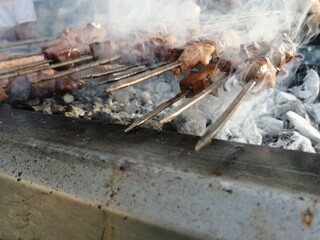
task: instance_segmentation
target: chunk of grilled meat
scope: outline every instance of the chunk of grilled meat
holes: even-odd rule
[[[206,72],[201,72],[191,71],[190,73],[179,82],[181,92],[183,92],[189,90],[191,91],[185,96],[188,97],[192,97],[197,94],[199,93],[211,84],[210,77],[210,75]]]
[[[261,57],[250,61],[247,69],[244,75],[243,79],[247,82],[251,80],[255,80],[258,84],[264,82],[266,83],[267,87],[272,88],[270,87],[274,87],[276,78],[277,71],[276,69],[269,59],[265,57]]]
[[[89,44],[98,41],[102,41],[106,35],[106,30],[99,28],[92,24],[89,24],[85,27],[81,27],[67,28],[55,39],[49,42],[41,48],[43,53],[47,59],[52,59],[57,63],[75,59],[80,57],[80,52],[85,53],[90,52]]]
[[[282,34],[281,37],[277,38],[274,42],[271,43],[266,41],[253,42],[253,43],[247,46],[241,45],[241,51],[242,59],[247,61],[248,60],[256,59],[266,57],[268,57],[271,63],[273,64],[277,71],[277,75],[284,68],[285,64],[289,62],[296,56],[297,52],[295,44],[291,40],[286,34]]]
[[[38,82],[38,80],[48,75],[40,73],[35,73],[27,75],[21,76],[9,80],[7,88],[7,92],[9,96],[9,102],[23,102],[40,97],[48,97],[53,95],[57,93],[65,93],[72,90],[82,87],[84,85],[84,81],[79,78],[81,77],[75,76],[67,76],[62,78],[45,81]]]
[[[0,102],[4,101],[8,99],[8,96],[5,91],[2,85],[0,85]]]
[[[215,48],[212,44],[208,43],[192,43],[187,45],[178,60],[183,64],[179,67],[175,69],[174,74],[178,75],[187,70],[193,67],[199,63],[205,65],[209,64],[210,60],[212,59],[212,55],[215,50]]]
[[[43,81],[38,82],[41,79],[49,75],[55,74],[53,70],[46,70],[41,72],[37,72],[26,75],[16,77],[0,81],[0,86],[6,87],[7,93],[9,95],[9,99],[3,97],[2,101],[7,100],[11,102],[23,102],[40,97],[49,97],[56,94],[62,94],[83,87],[86,82],[80,78],[89,74],[106,72],[112,68],[119,67],[119,65],[115,64],[109,64],[105,65],[101,65],[94,68],[84,70],[80,72],[74,74],[70,76],[66,76],[61,78]]]
[[[128,64],[135,64],[149,62],[165,61],[172,60],[176,60],[181,51],[172,49],[173,44],[174,40],[170,35],[164,36],[158,34],[145,40],[140,39],[126,40],[110,40],[102,42],[97,42],[90,44],[90,49],[92,54],[96,60],[109,58],[116,55],[121,55],[122,57],[121,63]]]
[[[192,71],[185,77],[179,82],[179,84],[181,92],[183,92],[189,90],[189,93],[185,96],[188,97],[192,97],[197,94],[204,90],[214,81],[215,77],[213,77],[223,73],[224,72],[227,74],[230,72],[229,69],[227,71],[221,71],[218,65],[219,64],[209,64],[199,71],[198,72],[194,71]],[[217,91],[213,92],[213,94],[217,96],[218,95]]]

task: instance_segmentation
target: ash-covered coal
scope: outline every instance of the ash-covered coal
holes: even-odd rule
[[[249,96],[215,138],[259,145],[264,145],[302,151],[316,152],[320,143],[320,135],[319,131],[320,117],[317,110],[320,106],[319,98],[311,103],[303,101],[291,93],[288,85],[287,91],[276,89],[268,89],[260,93],[254,93]],[[108,94],[103,87],[98,87],[92,82],[88,82],[84,88],[76,90],[69,94],[48,99],[44,99],[44,103],[34,102],[29,102],[36,111],[41,111],[46,113],[59,114],[75,118],[86,118],[101,121],[128,125],[153,109],[162,102],[172,97],[180,91],[178,84],[179,79],[169,73],[163,76],[157,77],[149,81]],[[160,126],[157,120],[163,118],[170,110],[179,106],[183,100],[175,104],[158,115],[154,120],[150,120],[144,127],[169,130],[194,135],[202,135],[209,124],[215,121],[229,104],[236,92],[240,90],[241,85],[232,78],[228,82],[226,89],[220,88],[218,96],[210,95],[201,102],[189,109],[168,125]],[[320,86],[318,73],[310,68],[300,80],[301,85],[308,81],[313,83],[315,88]],[[297,80],[292,77],[292,82]],[[310,80],[311,76],[315,79]]]
[[[314,0],[307,0],[303,2],[297,0],[275,1],[259,0],[241,1],[204,1],[182,0],[173,2],[168,0],[155,1],[149,0],[109,0],[107,4],[109,10],[103,25],[106,30],[105,39],[108,46],[125,42],[116,53],[126,54],[130,60],[122,63],[136,64],[138,59],[131,50],[148,50],[142,52],[148,55],[150,44],[146,47],[145,42],[155,36],[170,36],[170,48],[185,48],[195,43],[207,44],[208,39],[213,45],[208,60],[223,58],[231,61],[236,72],[225,76],[225,83],[217,91],[186,111],[171,123],[163,126],[159,125],[157,120],[162,119],[170,110],[179,106],[185,98],[162,112],[152,120],[145,125],[158,129],[169,129],[186,134],[201,135],[211,123],[215,122],[250,78],[257,80],[258,84],[216,137],[222,139],[253,144],[262,144],[303,151],[315,152],[319,143],[319,123],[317,113],[319,98],[319,77],[317,72],[312,70],[296,75],[297,68],[301,63],[300,59],[293,59],[296,49],[314,34],[310,29],[307,14]],[[60,92],[53,98],[42,99],[37,105],[34,101],[29,103],[37,111],[64,115],[68,117],[85,118],[127,125],[151,111],[157,106],[180,92],[179,82],[185,75],[175,76],[170,72],[141,83],[107,94],[105,85],[99,86],[97,79],[87,79],[84,87],[65,94]],[[262,76],[259,80],[255,71],[266,65],[270,81],[263,81],[266,76],[262,70]],[[129,45],[134,41],[134,47]],[[105,54],[109,50],[107,46]],[[266,88],[275,86],[273,89]]]

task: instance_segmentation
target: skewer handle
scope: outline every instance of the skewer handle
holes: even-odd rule
[[[41,51],[37,51],[35,52],[31,52],[23,54],[9,55],[11,56],[5,57],[0,58],[0,62],[8,61],[13,60],[24,58],[25,58],[38,55],[42,55],[42,52]]]
[[[55,39],[51,37],[52,38],[39,38],[26,40],[11,42],[0,43],[0,48],[7,48],[19,46],[27,45],[43,42],[49,41]]]
[[[66,76],[91,68],[101,65],[106,64],[119,59],[121,58],[120,56],[116,56],[108,59],[103,59],[87,64],[74,68],[68,70],[57,74],[53,75],[40,79],[39,79],[38,83],[41,82],[49,80],[55,79]]]
[[[84,61],[91,60],[94,58],[91,56],[83,56],[83,57],[76,59],[60,63],[48,65],[33,67],[35,68],[25,70],[16,72],[11,73],[1,76],[0,75],[0,80],[3,79],[20,76],[28,74],[39,71],[41,71],[49,69],[53,69],[64,66],[81,62]],[[48,61],[48,63],[53,62],[50,60],[45,60],[43,61]],[[2,74],[1,71],[0,74]],[[41,64],[36,64],[39,65]]]
[[[210,126],[208,128],[206,132],[201,138],[198,142],[195,148],[196,151],[198,151],[209,144],[214,136],[218,133],[225,124],[230,118],[240,105],[248,94],[256,84],[256,80],[251,80],[245,85],[241,91],[219,118]]]
[[[21,70],[23,70],[27,68],[38,66],[45,65],[43,64],[48,64],[53,61],[51,60],[38,60],[40,61],[36,61],[28,63],[15,66],[5,68],[2,70],[0,70],[0,75],[8,74],[14,72]]]

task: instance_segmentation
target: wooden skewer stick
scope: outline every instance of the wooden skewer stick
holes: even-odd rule
[[[129,133],[131,131],[135,129],[144,123],[148,120],[152,118],[161,112],[168,107],[172,105],[178,101],[186,96],[190,91],[189,89],[189,91],[185,91],[178,94],[172,98],[156,107],[156,108],[139,119],[138,119],[126,129],[124,131],[125,133]]]
[[[62,77],[66,76],[91,68],[101,65],[106,64],[119,59],[122,57],[120,56],[116,56],[108,59],[103,59],[90,63],[74,68],[68,70],[63,72],[46,77],[39,79],[37,83]]]
[[[7,74],[28,68],[32,67],[39,66],[52,62],[52,60],[39,60],[41,61],[36,61],[19,65],[14,66],[5,68],[0,71],[0,75]]]
[[[83,57],[76,59],[60,63],[49,65],[41,66],[26,70],[18,72],[13,72],[15,73],[8,74],[1,76],[0,75],[0,80],[3,79],[20,76],[28,74],[39,71],[41,71],[49,69],[53,69],[71,64],[94,59],[93,58],[92,56],[83,56]]]
[[[255,80],[251,80],[245,85],[241,91],[219,118],[210,126],[208,128],[206,132],[201,138],[198,142],[195,148],[196,151],[198,151],[209,144],[214,136],[218,133],[225,124],[230,118],[240,105],[248,94],[256,84],[257,83]]]
[[[118,83],[116,83],[110,86],[110,87],[105,91],[110,92],[124,88],[138,83],[163,73],[180,66],[182,65],[180,62],[176,61],[177,62],[170,63],[166,65],[156,69],[148,71]]]
[[[174,119],[180,114],[201,100],[212,92],[220,86],[225,80],[226,73],[222,72],[220,72],[217,76],[216,74],[215,80],[211,85],[206,88],[201,92],[197,94],[192,98],[186,101],[181,105],[177,108],[175,109],[163,119],[159,122],[162,124],[164,124],[170,122]]]
[[[22,54],[11,55],[7,57],[0,58],[0,62],[8,61],[13,60],[24,58],[40,55],[42,55],[42,52],[40,51],[35,51],[37,52],[33,52]]]
[[[12,42],[8,42],[0,43],[0,48],[7,48],[19,46],[27,45],[43,42],[49,41],[54,39],[55,38],[50,38],[46,37],[48,38],[38,38],[26,40]]]

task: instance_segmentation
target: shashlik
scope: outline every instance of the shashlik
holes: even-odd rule
[[[241,57],[237,60],[226,60],[221,57],[226,47],[224,42],[220,41],[215,43],[203,40],[186,44],[184,48],[174,48],[175,40],[172,36],[158,34],[149,38],[145,36],[139,36],[135,39],[148,39],[144,41],[115,41],[111,40],[100,42],[95,41],[105,38],[106,32],[90,24],[85,28],[74,28],[67,30],[60,34],[58,38],[46,44],[42,49],[45,56],[57,62],[61,62],[80,57],[80,52],[86,52],[90,51],[95,60],[109,58],[118,54],[122,55],[122,63],[139,63],[163,61],[178,62],[177,67],[172,71],[176,76],[183,72],[191,69],[198,64],[207,65],[214,59],[218,70],[227,73],[242,72],[244,82],[254,78],[257,82],[266,81],[268,87],[273,87],[277,73],[283,69],[285,63],[291,60],[294,54],[294,46],[287,36],[281,36],[281,41],[276,40],[276,48],[271,47],[270,43],[264,41],[256,42],[245,47],[242,47],[242,54],[245,53],[245,57]],[[180,87],[182,91],[187,89],[191,90],[186,97],[191,97],[204,89],[211,84],[210,78],[213,71],[209,66],[197,72],[193,71],[180,81]],[[30,82],[28,79],[23,82]],[[42,86],[47,86],[44,82]],[[50,89],[49,85],[53,83],[47,83]],[[61,90],[58,86],[57,90]]]
[[[48,70],[24,75],[16,77],[3,80],[0,81],[0,101],[19,102],[23,102],[40,97],[48,97],[52,96],[56,94],[63,94],[82,87],[83,87],[86,81],[81,78],[89,74],[103,72],[110,70],[112,68],[120,66],[118,65],[102,65],[90,69],[84,70],[78,73],[73,74],[69,76],[66,76],[39,82],[39,80],[45,77],[52,76],[55,72],[52,70]]]
[[[49,42],[41,48],[43,53],[47,59],[51,59],[57,62],[62,62],[74,59],[80,57],[80,53],[86,53],[90,52],[89,44],[97,41],[101,41],[105,38],[106,34],[105,30],[93,24],[89,24],[83,28],[81,27],[67,28],[55,39]]]

